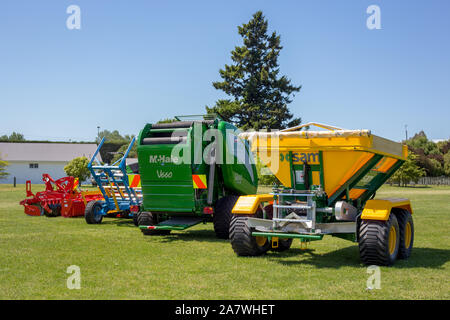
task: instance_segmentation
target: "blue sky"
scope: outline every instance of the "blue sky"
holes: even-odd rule
[[[213,105],[216,100],[226,96],[213,88],[211,83],[220,79],[217,71],[230,61],[230,51],[242,42],[237,32],[237,26],[249,20],[254,12],[261,9],[269,21],[269,29],[281,34],[283,48],[280,59],[281,71],[297,85],[304,86],[290,105],[291,111],[305,122],[315,121],[353,129],[370,129],[376,134],[395,140],[404,138],[406,124],[410,135],[423,129],[430,139],[450,139],[450,0],[386,1],[381,0],[315,1],[233,1],[139,1],[71,0],[39,1],[5,0],[0,2],[0,135],[18,131],[30,139],[67,140],[94,140],[99,126],[103,129],[117,129],[124,134],[137,134],[144,124],[177,115],[203,113],[205,105]],[[369,30],[366,26],[367,6],[377,4],[381,10],[381,30]],[[66,29],[67,7],[74,4],[81,8],[81,30]]]

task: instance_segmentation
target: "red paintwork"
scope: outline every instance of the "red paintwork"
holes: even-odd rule
[[[31,181],[26,181],[26,195],[28,198],[19,203],[24,206],[24,212],[29,215],[35,216],[39,216],[45,212],[40,210],[38,206],[40,206],[46,211],[50,213],[51,211],[48,205],[54,205],[56,204],[61,206],[61,215],[64,217],[84,216],[85,204],[81,192],[76,187],[78,183],[73,177],[65,177],[55,181],[47,174],[43,174],[43,180],[46,186],[45,191],[39,192],[34,195],[31,190]],[[97,194],[93,195],[86,195],[85,197],[86,203],[95,200],[102,200],[103,198],[101,194]]]

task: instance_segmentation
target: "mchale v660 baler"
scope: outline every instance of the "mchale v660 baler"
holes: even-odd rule
[[[239,196],[256,193],[258,182],[257,172],[248,142],[239,138],[237,128],[215,116],[186,116],[176,117],[177,121],[170,123],[147,124],[140,133],[138,139],[138,158],[142,185],[143,203],[137,219],[142,232],[147,235],[168,234],[172,230],[183,230],[202,222],[212,221],[217,238],[228,239],[231,211]]]

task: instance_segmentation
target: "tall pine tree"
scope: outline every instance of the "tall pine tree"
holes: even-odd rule
[[[280,71],[278,62],[278,58],[282,47],[280,43],[280,36],[274,32],[268,36],[268,22],[259,10],[248,23],[238,27],[238,32],[243,39],[243,45],[234,49],[231,53],[232,65],[227,65],[219,71],[223,81],[212,83],[215,88],[223,91],[234,99],[220,99],[213,108],[206,107],[208,113],[217,113],[244,130],[252,128],[256,130],[263,129],[280,129],[301,124],[301,118],[294,118],[287,105],[292,102],[291,95],[300,91],[301,86],[294,86],[288,78],[279,75]]]

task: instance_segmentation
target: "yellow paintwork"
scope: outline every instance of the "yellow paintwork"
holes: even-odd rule
[[[412,231],[410,222],[408,221],[405,227],[405,234],[404,239],[405,243],[404,244],[406,249],[409,249],[411,244],[412,236]]]
[[[411,214],[413,213],[409,199],[398,198],[400,199],[392,198],[384,199],[368,200],[363,210],[361,215],[361,219],[366,220],[378,220],[387,221],[391,212],[392,208],[400,208],[408,210]]]
[[[320,172],[318,171],[312,171],[312,184],[314,185],[318,185],[322,184],[320,182]]]
[[[267,194],[261,194],[259,195],[252,195],[240,196],[237,201],[232,210],[233,215],[234,214],[255,214],[259,206],[262,202],[268,202],[273,200],[273,195]]]
[[[352,189],[349,191],[349,195],[350,199],[356,199],[360,197],[367,189]],[[344,198],[346,198],[345,196]]]
[[[251,140],[252,151],[256,152],[261,161],[280,181],[286,187],[292,187],[291,182],[292,172],[289,159],[285,159],[289,153],[293,154],[293,164],[300,164],[305,162],[311,165],[319,164],[319,151],[322,151],[323,163],[323,188],[330,198],[337,190],[376,154],[384,156],[377,165],[375,171],[385,172],[399,160],[405,160],[408,153],[407,147],[400,144],[371,134],[367,131],[336,131],[328,132],[308,132],[310,131],[263,133],[250,133],[242,137]],[[313,171],[313,184],[321,183],[319,174]]]
[[[269,240],[265,237],[257,236],[255,237],[256,243],[259,247],[263,247],[266,243]]]
[[[278,248],[279,244],[279,238],[277,237],[272,237],[272,248],[274,249]]]
[[[392,225],[389,232],[389,254],[392,255],[394,254],[396,248],[397,240],[397,233],[395,228],[394,225]]]
[[[351,152],[333,151],[323,152],[323,157],[324,185],[325,183],[324,190],[330,196],[332,195],[365,164],[374,156],[374,154],[363,152]]]
[[[397,159],[386,157],[384,157],[375,165],[374,170],[385,173],[386,172],[398,161]]]

